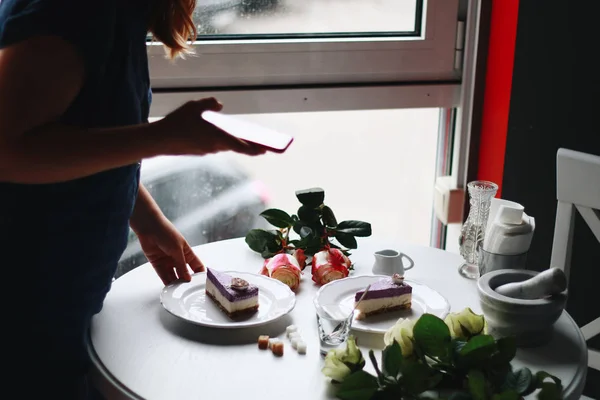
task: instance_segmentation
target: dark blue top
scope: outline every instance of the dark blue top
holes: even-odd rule
[[[73,339],[77,344],[92,315],[100,309],[120,257],[126,246],[128,233],[128,222],[137,194],[139,178],[139,163],[63,183],[30,185],[0,182],[0,247],[4,268],[10,264],[27,285],[27,299],[36,302],[28,312],[28,323],[35,323],[41,334],[52,332],[57,348]],[[108,127],[147,123],[151,98],[146,48],[147,21],[150,0],[103,0],[91,2],[84,0],[1,0],[0,5],[0,48],[40,35],[58,35],[74,46],[84,63],[86,75],[82,89],[59,121],[65,124],[82,127]]]

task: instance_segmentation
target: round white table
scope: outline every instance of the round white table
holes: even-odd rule
[[[323,361],[320,354],[313,298],[318,288],[311,280],[309,266],[305,271],[294,310],[276,322],[260,327],[230,330],[201,327],[176,318],[162,308],[159,297],[163,285],[148,263],[131,271],[115,281],[102,310],[92,321],[89,350],[94,362],[93,381],[108,399],[186,400],[191,399],[232,399],[247,398],[299,400],[335,398],[328,380],[321,372]],[[359,247],[351,257],[355,265],[354,275],[370,275],[375,251],[389,247],[404,252],[414,260],[416,266],[405,273],[407,277],[424,283],[446,296],[454,312],[469,306],[475,313],[481,313],[475,281],[462,278],[457,271],[462,259],[458,255],[438,249],[372,238],[359,239]],[[552,341],[544,347],[518,350],[514,366],[525,365],[533,371],[544,370],[559,377],[563,382],[565,399],[578,399],[582,393],[587,370],[587,349],[583,336],[570,316],[565,311],[556,324]],[[260,256],[252,252],[241,238],[198,246],[194,250],[207,267],[218,269],[258,272],[263,262]],[[262,334],[281,337],[286,344],[285,354],[281,359],[257,348],[257,337]],[[291,324],[298,325],[309,348],[306,355],[296,353],[285,338],[285,327]],[[367,371],[374,372],[366,354],[369,348],[383,348],[382,335],[356,333],[367,361]]]

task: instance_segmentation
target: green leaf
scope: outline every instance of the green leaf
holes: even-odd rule
[[[295,192],[297,198],[298,198],[299,202],[308,207],[314,208],[318,207],[322,205],[324,201],[324,190],[320,188],[308,188],[310,189],[299,190]],[[300,215],[298,216],[302,219]]]
[[[487,371],[487,375],[488,381],[492,384],[494,388],[505,388],[506,381],[508,375],[512,370],[510,363],[504,363],[502,364],[496,364],[489,367]]]
[[[335,236],[336,240],[342,245],[349,249],[355,249],[357,248],[358,244],[354,236],[347,234],[338,232]]]
[[[393,343],[384,349],[382,355],[382,368],[385,375],[397,378],[400,371],[403,359],[402,355],[402,351],[400,346],[398,342],[394,339]]]
[[[320,237],[312,235],[310,235],[303,239],[302,240],[303,244],[302,248],[303,248],[306,255],[311,255],[311,256],[318,252],[322,250],[323,246],[323,243]]]
[[[271,224],[279,228],[288,228],[294,225],[294,221],[290,215],[284,211],[277,209],[268,209],[259,214]]]
[[[508,390],[498,394],[494,394],[492,397],[492,400],[519,400],[521,397],[518,393],[512,390]]]
[[[428,384],[427,390],[429,390],[435,388],[444,378],[444,374],[437,372],[435,373],[429,377],[427,384]]]
[[[336,231],[340,233],[345,233],[349,234],[353,236],[362,237],[369,237],[372,233],[371,225],[367,222],[350,220],[340,222],[337,226]]]
[[[337,221],[333,212],[331,208],[327,206],[323,206],[321,212],[322,210],[322,219],[325,225],[333,228],[337,226]]]
[[[293,230],[298,234],[300,234],[300,232],[303,226],[305,226],[305,225],[301,220],[300,222],[299,220],[295,222],[293,226]]]
[[[537,395],[538,400],[562,400],[562,390],[560,386],[553,382],[544,382],[541,386],[541,391]]]
[[[261,256],[265,259],[271,258],[272,257],[279,253],[278,251],[272,251],[268,249],[265,249],[265,250],[261,252]]]
[[[479,335],[471,338],[460,351],[458,362],[464,366],[480,366],[489,364],[491,356],[497,351],[497,346],[493,337],[488,335]]]
[[[313,230],[310,227],[306,226],[302,226],[299,232],[300,237],[304,239],[313,234]]]
[[[494,357],[495,363],[510,363],[513,359],[515,357],[517,348],[516,343],[516,339],[513,335],[508,337],[500,338],[496,342],[498,353]]]
[[[557,377],[550,374],[544,371],[538,371],[535,376],[536,386],[541,389],[543,382],[547,379],[552,379],[556,385],[560,387],[562,391],[562,384],[561,380]]]
[[[378,390],[370,400],[398,400],[403,398],[403,389],[400,385],[395,382],[393,382],[379,388]]]
[[[245,238],[245,240],[249,247],[254,251],[262,254],[266,252],[271,253],[275,253],[281,249],[281,244],[278,240],[278,236],[276,232],[273,232],[260,229],[253,229],[248,232]]]
[[[458,355],[467,342],[463,340],[457,339],[453,339],[452,342],[452,347],[455,355]]]
[[[532,375],[531,371],[527,368],[522,368],[515,371],[508,372],[504,386],[505,389],[509,389],[513,390],[519,394],[525,393],[529,390],[532,385]]]
[[[370,400],[378,388],[377,378],[362,370],[360,370],[348,376],[344,380],[341,384],[336,394],[338,398],[345,400]]]
[[[467,382],[469,390],[474,400],[487,400],[486,386],[486,382],[485,377],[482,371],[478,370],[470,370],[467,375]]]
[[[451,338],[448,326],[439,318],[431,314],[423,314],[416,323],[413,329],[413,333],[414,339],[424,353],[427,355],[435,357],[439,357],[444,360],[449,357],[451,344]]]
[[[474,351],[480,348],[484,348],[493,345],[496,350],[496,345],[495,341],[493,337],[489,335],[479,335],[471,338],[460,351],[459,355],[465,356]]]
[[[302,205],[298,210],[298,215],[300,222],[303,222],[308,225],[312,225],[320,221],[321,216],[319,210],[305,205]]]
[[[448,400],[470,400],[474,399],[472,397],[469,393],[463,392],[454,392],[449,396]]]
[[[415,395],[422,393],[430,388],[430,382],[432,371],[426,364],[424,364],[410,360],[405,360],[401,368],[402,375],[400,379],[401,383],[408,392]]]

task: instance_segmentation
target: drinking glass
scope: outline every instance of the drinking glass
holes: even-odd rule
[[[354,311],[350,309],[346,309],[337,304],[327,304],[323,305],[316,305],[316,312],[321,354],[326,355],[329,350],[337,348],[344,344],[348,338],[354,316]]]

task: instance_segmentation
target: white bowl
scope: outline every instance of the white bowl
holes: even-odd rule
[[[518,299],[505,296],[495,292],[495,288],[506,283],[523,281],[535,276],[538,272],[526,270],[507,269],[490,272],[478,279],[478,291],[481,306],[488,325],[489,333],[496,337],[515,336],[519,347],[530,347],[543,345],[551,339],[554,330],[553,326],[564,310],[567,298],[566,292],[547,298],[531,300]]]

